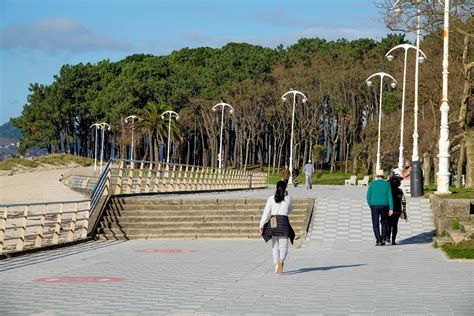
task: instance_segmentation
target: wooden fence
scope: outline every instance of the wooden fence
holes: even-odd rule
[[[93,228],[101,210],[111,195],[170,192],[187,192],[240,189],[263,188],[267,186],[267,174],[262,172],[246,172],[238,170],[212,168],[186,165],[159,163],[145,161],[111,160],[106,166],[92,192],[91,199],[74,201],[12,204],[0,204],[0,255],[18,251],[70,242],[86,238]]]
[[[7,204],[0,204],[0,254],[15,252],[33,248],[37,248],[79,240],[87,237],[87,230],[89,223],[90,199],[85,200],[37,203]]]
[[[267,174],[263,172],[251,172],[234,169],[222,169],[188,165],[159,163],[144,161],[129,161],[122,160],[110,167],[111,176],[110,183],[114,183],[115,187],[111,190],[116,194],[151,193],[166,192],[185,192],[240,189],[261,188],[267,187]]]

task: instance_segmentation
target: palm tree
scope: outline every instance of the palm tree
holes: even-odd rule
[[[161,115],[164,112],[172,109],[169,105],[152,102],[148,102],[141,112],[141,119],[137,125],[139,130],[144,134],[148,135],[148,142],[144,159],[150,154],[150,161],[154,161],[159,162],[158,144],[165,141],[163,140],[167,137],[168,129],[168,122],[166,116],[164,121]],[[179,129],[175,120],[171,122],[171,130],[170,135],[172,139],[179,137],[180,133]]]

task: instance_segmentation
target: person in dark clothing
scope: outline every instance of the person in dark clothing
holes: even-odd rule
[[[390,242],[390,237],[392,245],[396,245],[396,238],[398,230],[398,222],[401,214],[406,212],[406,200],[403,191],[400,187],[403,177],[400,173],[396,172],[390,176],[389,181],[391,188],[393,203],[393,211],[390,213],[389,211],[388,225],[387,242]]]
[[[288,184],[290,175],[290,170],[289,170],[287,165],[285,165],[285,168],[284,168],[282,176],[283,176],[283,182],[284,180],[286,184]]]
[[[299,171],[298,166],[295,166],[292,171],[292,176],[294,187],[297,187],[298,185],[298,181]]]

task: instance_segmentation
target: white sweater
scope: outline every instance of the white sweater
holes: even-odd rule
[[[282,202],[278,203],[275,202],[274,196],[270,196],[267,200],[266,205],[264,209],[260,223],[260,228],[264,228],[263,227],[269,220],[271,215],[281,215],[286,216],[293,211],[292,200],[291,196],[286,196],[284,200]]]

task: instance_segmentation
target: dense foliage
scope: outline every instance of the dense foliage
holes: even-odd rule
[[[179,113],[180,121],[173,120],[171,127],[172,149],[172,161],[181,163],[217,166],[218,159],[221,111],[211,112],[212,106],[223,100],[235,108],[234,114],[225,113],[223,141],[224,145],[224,165],[245,168],[249,164],[271,165],[274,169],[288,161],[292,110],[292,102],[282,102],[281,96],[291,88],[304,92],[310,101],[304,104],[298,98],[296,103],[294,148],[295,162],[300,166],[311,157],[318,165],[327,164],[331,171],[340,169],[346,172],[371,171],[375,162],[377,131],[379,85],[375,83],[371,89],[365,85],[366,78],[375,72],[384,71],[393,75],[399,82],[399,88],[392,90],[388,84],[384,88],[382,136],[382,167],[388,168],[396,165],[400,136],[400,114],[403,56],[398,56],[391,64],[383,56],[392,47],[406,41],[403,35],[389,35],[379,41],[368,39],[327,41],[319,38],[301,39],[294,45],[272,49],[244,43],[230,43],[221,48],[185,48],[165,56],[133,55],[117,62],[103,61],[96,64],[64,65],[51,85],[31,84],[29,97],[21,116],[12,122],[22,130],[22,149],[39,145],[54,153],[65,152],[93,158],[95,130],[89,127],[96,122],[108,122],[113,129],[106,133],[106,157],[129,157],[132,125],[124,123],[124,118],[133,114],[141,119],[134,124],[135,159],[159,160],[165,158],[168,130],[168,118],[162,119],[161,112],[171,109]],[[441,88],[442,39],[435,34],[425,37],[421,45],[428,58],[420,71],[420,113],[419,117],[420,153],[435,157],[437,153],[438,123]],[[453,34],[451,43],[450,106],[451,113],[459,112],[464,77],[462,73],[462,37]],[[405,158],[411,158],[413,124],[413,87],[414,67],[410,66],[407,81],[405,124]],[[409,65],[414,65],[414,54],[408,58]]]

